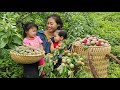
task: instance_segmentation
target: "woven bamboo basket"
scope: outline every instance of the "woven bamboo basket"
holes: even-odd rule
[[[77,45],[73,44],[72,47],[72,52],[76,52],[77,54],[81,54],[82,55],[86,58],[87,62],[87,66],[86,64],[87,68],[87,70],[91,71],[90,70],[90,68],[88,62],[88,57],[92,51],[93,59],[92,63],[93,61],[93,66],[95,67],[97,75],[101,78],[106,78],[107,77],[107,73],[108,69],[107,70],[109,63],[109,59],[105,56],[108,54],[110,54],[111,50],[111,46],[106,47],[102,46],[88,46],[90,47],[86,50],[84,50],[84,46],[82,45]]]
[[[41,55],[23,55],[17,54],[14,52],[10,51],[11,58],[17,63],[22,64],[32,64],[38,62],[43,56],[44,58],[44,53],[45,55],[44,51]]]

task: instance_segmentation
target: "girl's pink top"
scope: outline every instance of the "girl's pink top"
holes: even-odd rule
[[[39,48],[40,46],[43,42],[39,37],[40,36],[36,36],[32,39],[28,38],[24,38],[23,43],[23,45],[27,45],[31,46],[35,48]]]

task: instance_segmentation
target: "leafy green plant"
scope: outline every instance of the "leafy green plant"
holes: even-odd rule
[[[23,77],[23,69],[22,65],[20,65],[14,62],[11,58],[9,54],[9,50],[6,49],[2,50],[1,54],[2,53],[1,55],[0,64],[0,78],[19,78]]]
[[[117,56],[118,59],[120,59],[120,46],[114,46],[116,47],[112,47],[112,53],[116,56]]]
[[[22,39],[21,34],[20,34],[16,31],[18,31],[18,28],[16,26],[16,21],[17,19],[20,15],[16,13],[12,12],[6,12],[8,13],[3,13],[0,17],[0,22],[1,20],[0,25],[0,40],[1,44],[0,42],[0,48],[5,48],[3,47],[10,48],[14,48],[15,45],[21,45]]]
[[[63,44],[63,46],[60,50],[59,48],[57,49],[53,52],[51,53],[53,54],[49,54],[45,56],[45,62],[46,62],[44,66],[39,66],[38,68],[40,72],[39,72],[41,76],[41,72],[44,71],[46,74],[48,78],[79,78],[81,77],[86,78],[88,77],[89,78],[93,76],[89,73],[85,71],[84,70],[84,65],[85,65],[84,63],[86,62],[84,58],[85,57],[83,57],[80,55],[76,53],[70,53],[70,51],[69,50],[65,50],[65,46]],[[60,59],[59,60],[58,55],[62,55],[61,56],[62,59],[60,64],[58,65],[58,63]],[[57,64],[58,66],[55,68],[55,67]],[[82,76],[83,75],[85,76]]]
[[[120,78],[120,65],[115,63],[116,62],[110,62],[108,70],[108,78]]]

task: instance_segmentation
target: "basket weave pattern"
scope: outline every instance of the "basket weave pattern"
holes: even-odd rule
[[[11,58],[17,63],[24,64],[32,64],[38,62],[43,56],[44,58],[44,53],[42,53],[42,54],[38,56],[37,54],[36,56],[34,55],[29,56],[31,55],[27,56],[29,55],[19,55],[15,53],[10,51]]]
[[[107,47],[99,46],[91,46],[86,50],[84,50],[83,46],[78,45],[74,45],[74,43],[72,47],[72,52],[75,52],[82,55],[88,60],[88,54],[89,56],[92,51],[93,57],[93,64],[96,70],[97,75],[101,78],[106,78],[107,76],[107,69],[109,64],[109,60],[110,59],[106,58],[106,54],[110,54],[111,48],[111,46]],[[88,68],[90,71],[90,68],[88,64],[88,61],[87,63]]]

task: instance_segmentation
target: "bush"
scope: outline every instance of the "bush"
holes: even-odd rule
[[[6,49],[2,49],[1,51],[1,55],[0,58],[1,56],[0,61],[0,78],[19,78],[23,77],[23,69],[22,65],[20,65],[14,62],[11,58],[9,54],[9,50]]]
[[[112,48],[112,53],[116,56],[117,56],[118,59],[120,59],[120,46],[116,46]]]
[[[120,78],[120,65],[115,63],[116,62],[110,62],[108,70],[108,78]]]

